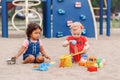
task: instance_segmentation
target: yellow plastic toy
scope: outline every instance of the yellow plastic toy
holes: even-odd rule
[[[96,57],[90,56],[86,62],[85,66],[88,67],[92,66],[96,66],[97,68],[98,64],[97,66],[97,61]]]
[[[69,54],[66,54],[60,57],[60,66],[58,67],[71,67],[72,65],[72,58],[70,57],[73,57]]]
[[[59,67],[72,67],[72,57],[79,54],[83,53],[83,51],[79,52],[75,54],[66,54],[60,57],[60,63]]]

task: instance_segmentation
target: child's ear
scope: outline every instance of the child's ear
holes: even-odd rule
[[[84,27],[82,24],[80,27],[83,31]]]

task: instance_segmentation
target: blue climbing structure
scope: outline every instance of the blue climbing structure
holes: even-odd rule
[[[88,3],[88,0],[69,0],[69,3],[68,0],[53,0],[52,5],[53,3],[53,11],[52,9],[53,15],[53,37],[58,37],[64,35],[62,36],[70,35],[69,26],[68,27],[67,22],[71,21],[73,22],[77,21],[82,23],[86,31],[84,35],[88,37],[95,37],[95,30],[94,26],[93,17],[91,12],[90,7]]]
[[[91,7],[89,3],[90,0],[41,0],[43,4],[43,16],[44,14],[43,23],[43,34],[48,38],[55,37],[59,37],[63,36],[70,35],[69,27],[68,22],[73,22],[77,21],[82,23],[85,29],[83,33],[83,35],[87,36],[88,37],[96,37],[95,23],[94,22],[95,17],[93,16]],[[7,6],[7,2],[12,2],[12,0],[2,0],[2,37],[8,37],[8,23]],[[107,15],[107,25],[106,29],[107,31],[106,35],[109,36],[110,36],[110,12],[111,0],[106,0],[107,2]],[[100,30],[100,34],[103,34],[103,4],[103,0],[100,0]]]

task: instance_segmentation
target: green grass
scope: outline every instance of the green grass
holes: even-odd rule
[[[114,28],[120,28],[120,20],[111,20],[111,26]]]

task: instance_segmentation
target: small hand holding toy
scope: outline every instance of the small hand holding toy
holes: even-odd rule
[[[74,46],[75,53],[77,53],[78,52],[76,44],[77,43],[76,40],[72,40],[71,42]]]
[[[12,64],[16,64],[16,59],[13,57],[11,57],[7,59],[7,64],[12,65]]]

